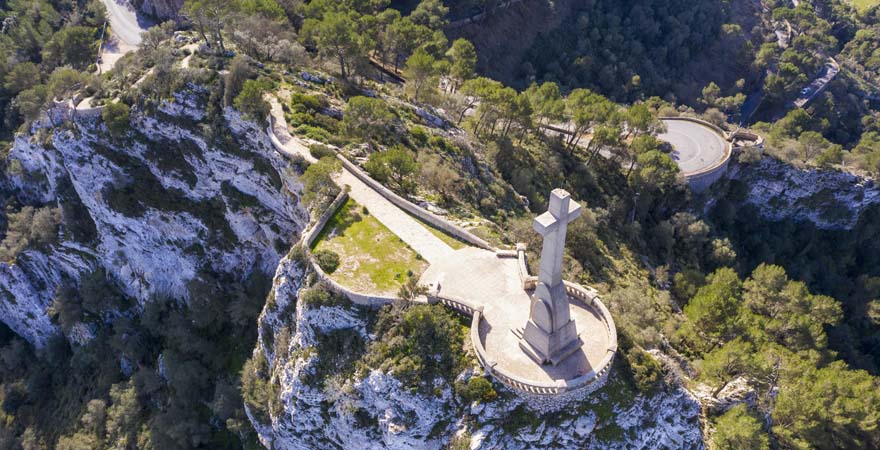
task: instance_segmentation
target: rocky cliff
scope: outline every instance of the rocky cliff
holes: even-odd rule
[[[170,20],[178,18],[178,14],[184,3],[184,0],[130,0],[136,8],[145,14],[160,20]]]
[[[812,221],[818,228],[829,229],[851,229],[857,222],[862,213],[870,206],[880,202],[880,191],[873,180],[858,177],[849,173],[839,171],[812,169],[801,169],[766,156],[760,162],[749,164],[733,164],[729,173],[731,179],[739,181],[745,191],[743,196],[746,203],[756,206],[761,216],[771,221],[790,219],[797,221]]]
[[[206,273],[225,273],[239,278],[256,270],[271,273],[309,219],[298,203],[299,183],[284,174],[288,163],[277,154],[258,125],[242,120],[236,112],[227,109],[222,116],[222,135],[209,139],[204,127],[195,124],[203,118],[207,92],[194,86],[149,111],[132,109],[132,133],[112,138],[100,120],[84,119],[58,127],[35,126],[31,134],[17,136],[7,158],[8,174],[2,182],[10,196],[23,204],[61,206],[65,220],[58,242],[45,248],[28,248],[11,263],[0,263],[0,321],[39,348],[60,331],[47,312],[61,285],[77,286],[82,276],[101,268],[125,295],[141,305],[157,295],[186,299],[190,283]],[[90,324],[83,324],[67,334],[72,341],[88,340]]]
[[[572,410],[542,416],[526,409],[523,400],[498,383],[493,383],[499,394],[496,399],[483,403],[466,401],[444,379],[435,379],[430,394],[408,388],[393,376],[371,367],[356,371],[334,371],[332,360],[343,358],[348,369],[359,365],[365,347],[375,338],[371,328],[373,312],[350,305],[311,305],[297,300],[309,277],[304,275],[304,265],[294,257],[280,264],[273,292],[260,320],[260,342],[255,352],[270,398],[262,403],[247,405],[248,414],[265,447],[277,450],[292,450],[334,447],[349,449],[438,449],[450,448],[491,449],[569,448],[606,449],[703,448],[698,401],[681,388],[669,387],[648,396],[637,394],[614,373],[608,385]],[[474,360],[473,367],[458,375],[457,380],[464,382],[481,371]]]

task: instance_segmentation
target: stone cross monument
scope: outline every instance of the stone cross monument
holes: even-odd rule
[[[531,298],[530,317],[523,331],[520,346],[531,358],[540,364],[558,364],[581,347],[582,343],[576,331],[575,322],[571,320],[569,302],[562,279],[562,267],[567,225],[571,221],[579,217],[581,213],[581,206],[570,199],[570,193],[561,189],[554,189],[551,194],[548,211],[536,218],[533,225],[534,229],[544,237],[540,263],[540,272],[537,286]]]

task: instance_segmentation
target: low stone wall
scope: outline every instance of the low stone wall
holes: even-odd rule
[[[479,321],[472,323],[471,336],[477,356],[485,370],[508,387],[518,392],[533,409],[544,411],[556,410],[574,400],[579,400],[604,385],[611,369],[618,345],[616,327],[610,312],[601,301],[596,291],[572,282],[564,281],[569,298],[585,307],[594,309],[602,318],[610,338],[607,354],[594,370],[572,380],[560,381],[550,384],[534,383],[503,372],[497,368],[497,364],[488,358],[482,345],[478,332]],[[538,282],[538,277],[529,275],[525,254],[526,248],[525,244],[517,244],[517,250],[523,289],[528,290],[534,289]],[[547,399],[552,395],[552,401]]]
[[[302,239],[305,246],[310,248],[326,224],[332,217],[345,203],[350,198],[347,192],[344,188],[327,208],[322,215],[304,234]]]
[[[359,293],[345,287],[336,282],[320,268],[309,250],[305,249],[312,265],[318,277],[322,281],[331,289],[338,293],[346,296],[354,303],[362,306],[373,307],[380,307],[392,303],[397,298],[385,296],[365,294]]]
[[[726,140],[730,139],[728,132],[727,132],[718,126],[712,123],[698,118],[683,116],[665,116],[663,117],[658,117],[658,120],[665,121],[687,121],[699,124],[712,129],[714,131],[720,135]]]
[[[288,150],[278,137],[274,131],[276,125],[274,117],[270,114],[268,117],[268,122],[269,124],[266,130],[271,142],[278,152],[289,158],[296,156],[300,156],[310,163],[314,163],[318,160],[306,152],[306,154],[302,154]]]
[[[489,243],[464,229],[452,224],[428,211],[399,196],[372,178],[368,175],[356,165],[340,154],[336,154],[342,163],[345,170],[347,170],[360,180],[366,184],[389,201],[406,212],[427,223],[463,241],[480,248],[491,251],[497,251]]]
[[[763,148],[764,138],[757,134],[749,131],[743,130],[738,130],[730,134],[731,140],[735,141],[737,140],[748,141],[753,143],[748,147],[754,147]]]
[[[659,119],[665,121],[687,121],[699,124],[711,129],[721,136],[727,143],[724,156],[720,162],[714,165],[696,172],[685,174],[685,178],[692,191],[699,193],[705,190],[724,175],[727,170],[729,161],[732,154],[732,150],[731,135],[727,132],[716,125],[701,119],[686,117],[660,117]]]
[[[327,274],[323,270],[318,264],[314,256],[311,251],[311,247],[327,223],[332,217],[345,203],[348,199],[348,194],[344,189],[324,212],[321,216],[303,235],[301,239],[301,244],[306,255],[315,272],[317,277],[331,289],[338,293],[346,296],[354,303],[359,305],[371,307],[378,307],[393,302],[397,298],[378,295],[365,294],[354,291],[338,283]]]
[[[356,165],[337,152],[337,157],[341,162],[343,167],[364,183],[381,195],[393,204],[419,219],[465,242],[477,247],[494,252],[496,249],[486,241],[456,225],[450,223],[442,218],[399,196],[372,178]],[[288,157],[293,157],[292,153],[286,149],[274,131],[274,119],[270,116],[267,132],[273,145],[279,152]],[[316,161],[309,155],[302,155],[309,162]]]

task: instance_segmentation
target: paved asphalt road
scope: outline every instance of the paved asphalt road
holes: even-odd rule
[[[150,24],[138,18],[135,12],[127,3],[122,0],[101,0],[107,9],[109,22],[113,33],[123,43],[129,46],[136,47],[140,45],[141,41],[140,35]]]
[[[677,162],[682,172],[686,175],[702,171],[722,161],[726,153],[727,143],[723,138],[710,128],[693,122],[676,120],[666,120],[667,132],[658,136],[659,139],[669,143],[673,146],[672,158]]]

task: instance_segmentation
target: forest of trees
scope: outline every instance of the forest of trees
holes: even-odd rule
[[[41,116],[52,101],[86,93],[112,103],[101,116],[111,140],[125,141],[133,114],[156,112],[161,101],[189,84],[204,86],[208,97],[204,122],[192,125],[212,144],[235,147],[223,122],[223,108],[236,108],[252,121],[264,121],[269,107],[263,96],[282,84],[293,91],[284,109],[294,132],[325,144],[310,148],[318,163],[293,162],[305,186],[302,201],[316,213],[335,196],[336,150],[363,157],[365,171],[402,195],[425,198],[465,218],[480,216],[494,221],[494,239],[535,244],[528,211],[541,209],[551,188],[563,187],[586,204],[585,218],[570,229],[567,277],[604,288],[621,332],[621,376],[646,395],[662,387],[662,370],[643,349],[674,349],[687,359],[695,380],[718,394],[740,377],[758,393],[756,401],[708,418],[717,448],[871,448],[880,446],[878,382],[880,319],[880,249],[876,249],[876,209],[869,210],[852,232],[824,232],[802,223],[768,223],[742,201],[743,187],[730,181],[716,191],[717,203],[701,219],[673,160],[655,136],[663,129],[658,117],[683,111],[667,93],[684,84],[694,106],[719,122],[735,118],[747,90],[772,67],[764,82],[769,104],[784,102],[822,63],[821,54],[841,49],[867,71],[876,63],[876,12],[858,16],[835,0],[807,2],[796,9],[771,1],[771,19],[790,21],[799,33],[788,49],[753,41],[750,32],[726,21],[729,11],[723,2],[589,0],[536,43],[510,86],[479,73],[481,53],[468,39],[447,39],[449,8],[442,1],[324,0],[185,1],[181,25],[168,22],[145,33],[143,48],[101,78],[93,73],[104,12],[98,1],[11,0],[2,5],[3,32],[0,36],[0,107],[4,112],[2,140]],[[271,404],[274,395],[257,358],[249,359],[256,337],[256,323],[271,281],[266,273],[242,277],[205,271],[190,286],[190,303],[156,297],[139,312],[108,273],[98,270],[58,291],[50,313],[65,332],[84,322],[95,325],[95,337],[82,346],[59,339],[39,353],[3,326],[0,331],[0,449],[259,448],[242,403]],[[460,324],[444,309],[420,307],[381,312],[373,344],[328,335],[322,346],[357,346],[359,360],[328,360],[326,371],[382,366],[419,389],[426,377],[451,376],[462,367]],[[808,110],[796,110],[765,126],[769,146],[802,164],[832,167],[853,161],[868,172],[880,172],[880,120],[860,103],[855,108],[835,88]],[[6,192],[0,257],[10,263],[25,249],[39,249],[64,238],[93,242],[95,229],[68,204],[42,205]],[[706,83],[687,77],[688,64],[710,50],[730,58],[723,64],[736,75]],[[188,70],[177,65],[185,54],[168,44],[179,26],[187,27],[201,46]],[[455,389],[464,398],[494,399],[492,384],[484,379]],[[467,132],[455,135],[437,130],[425,116],[435,115]],[[339,300],[316,289],[299,301],[331,304]],[[293,82],[302,71],[312,72],[321,82]],[[4,167],[10,176],[22,175],[12,161]],[[429,361],[417,356],[426,350],[443,356]],[[387,82],[390,73],[405,81],[399,86]],[[550,127],[568,126],[572,133],[553,132]]]

